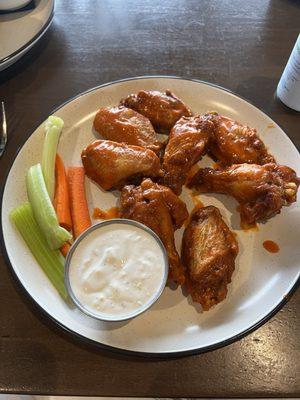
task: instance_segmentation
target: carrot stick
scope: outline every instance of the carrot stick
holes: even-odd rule
[[[65,242],[61,248],[60,246],[60,251],[65,258],[66,258],[67,255],[70,249],[71,245],[67,242],[66,243]]]
[[[72,222],[71,217],[69,196],[67,179],[64,165],[61,158],[57,153],[55,163],[55,188],[54,205],[60,226],[71,232],[72,229]]]
[[[70,167],[67,172],[67,176],[69,191],[71,210],[71,215],[73,223],[73,232],[75,239],[84,231],[91,226],[91,221],[88,208],[85,192],[84,181],[85,177],[84,168],[82,167]]]

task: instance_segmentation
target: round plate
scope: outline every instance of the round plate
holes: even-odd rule
[[[71,308],[63,302],[38,265],[8,218],[11,209],[26,200],[25,173],[30,166],[41,161],[44,130],[42,123],[29,138],[19,152],[9,172],[4,190],[2,206],[2,222],[4,243],[12,268],[26,291],[48,315],[67,330],[88,340],[117,349],[154,354],[186,354],[190,352],[201,352],[227,344],[241,337],[260,325],[282,306],[297,283],[299,276],[299,258],[300,216],[299,203],[283,209],[281,213],[266,223],[259,225],[259,230],[246,232],[240,229],[236,203],[232,198],[222,195],[201,195],[201,201],[206,205],[212,204],[219,207],[225,220],[237,234],[240,250],[226,300],[207,312],[203,312],[180,289],[172,290],[167,287],[158,302],[146,313],[130,321],[119,323],[107,323],[94,320]],[[117,105],[120,99],[131,93],[141,90],[171,90],[177,95],[196,113],[203,113],[208,110],[213,110],[256,128],[271,152],[279,162],[291,166],[300,176],[300,157],[295,147],[279,126],[260,110],[239,97],[221,88],[202,82],[170,77],[144,77],[120,81],[103,85],[80,95],[61,106],[55,113],[64,119],[65,125],[58,150],[66,166],[81,165],[80,155],[83,148],[95,139],[92,129],[93,118],[99,107]],[[86,189],[91,215],[94,207],[109,208],[117,203],[117,192],[112,193],[103,191],[86,178]],[[280,253],[272,254],[267,252],[261,244],[266,240],[273,240],[280,245]],[[184,190],[181,197],[187,204],[190,211],[194,206],[188,191]],[[176,242],[179,250],[182,236],[182,229],[176,232]],[[205,157],[199,165],[211,165],[212,161]]]
[[[0,71],[6,69],[20,58],[42,37],[49,27],[53,18],[54,0],[35,0],[34,7],[31,9],[9,13],[0,14]]]

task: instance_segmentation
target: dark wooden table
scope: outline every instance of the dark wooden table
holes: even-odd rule
[[[6,102],[9,126],[9,141],[6,153],[0,162],[1,185],[17,150],[30,134],[37,123],[47,117],[53,108],[76,94],[96,85],[121,78],[151,74],[168,74],[201,79],[221,85],[234,91],[256,104],[280,124],[296,145],[300,148],[300,115],[286,108],[273,96],[281,74],[300,29],[300,1],[246,1],[242,0],[214,1],[145,0],[135,1],[57,0],[54,22],[45,37],[19,62],[0,74],[0,99]],[[213,396],[220,397],[285,396],[296,397],[300,395],[300,326],[299,317],[300,295],[299,290],[277,315],[262,327],[242,340],[219,350],[205,354],[170,360],[150,360],[118,355],[86,345],[62,330],[41,314],[19,287],[12,275],[8,263],[1,256],[0,264],[0,391],[51,394],[172,397]]]

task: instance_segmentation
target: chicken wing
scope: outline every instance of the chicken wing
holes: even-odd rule
[[[148,118],[129,108],[120,106],[118,107],[109,107],[101,108],[97,113],[94,119],[94,129],[105,139],[121,142],[131,145],[136,145],[147,148],[157,153],[163,145],[158,139],[151,123]]]
[[[204,116],[198,116],[196,117],[182,117],[171,130],[168,143],[166,147],[163,159],[163,166],[164,176],[161,182],[172,189],[177,194],[181,194],[182,186],[185,182],[189,171],[194,164],[197,163],[204,154],[214,127],[212,122]]]
[[[182,261],[186,269],[186,281],[188,290],[192,297],[193,301],[198,302],[202,305],[203,310],[207,310],[216,304],[224,300],[227,294],[227,285],[231,282],[231,278],[235,267],[235,261],[238,251],[238,245],[234,235],[230,230],[223,220],[219,210],[213,206],[198,208],[192,213],[189,223],[184,232],[182,244]]]
[[[126,99],[121,100],[121,104],[135,110],[149,119],[156,130],[161,133],[168,134],[171,129],[182,116],[192,116],[191,112],[181,100],[174,95],[171,91],[167,90],[163,93],[159,91],[146,91],[142,90],[135,94],[130,94]]]
[[[241,124],[229,118],[222,116],[217,113],[209,113],[205,114],[210,118],[214,125],[215,129],[210,141],[209,150],[210,155],[224,166],[228,166],[234,164],[240,164],[245,163],[262,165],[271,162],[276,162],[273,156],[269,154],[264,144],[257,134],[256,130],[247,126]]]
[[[138,183],[144,177],[156,177],[161,176],[160,161],[156,154],[152,151],[143,147],[127,145],[123,143],[119,143],[107,140],[97,140],[87,146],[82,152],[81,156],[86,175],[100,185],[103,189],[108,190],[115,188],[119,188],[126,183]]]
[[[135,220],[144,224],[153,230],[161,239],[166,249],[169,260],[169,279],[179,284],[183,284],[185,279],[184,270],[175,246],[174,239],[174,231],[182,226],[183,222],[189,216],[185,205],[169,188],[153,183],[150,179],[146,179],[138,186],[129,185],[124,187],[121,193],[120,202],[120,213],[121,217]]]
[[[288,167],[278,165],[273,163],[269,163],[264,165],[246,164],[233,165],[223,170],[217,169],[205,168],[200,170],[193,176],[187,186],[193,188],[197,191],[206,192],[224,193],[233,196],[240,204],[241,222],[247,224],[252,224],[259,221],[263,221],[268,219],[280,212],[282,206],[287,206],[296,201],[296,197],[299,181],[294,170]]]

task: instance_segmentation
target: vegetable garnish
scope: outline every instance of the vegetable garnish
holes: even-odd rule
[[[91,221],[88,208],[85,191],[84,181],[85,177],[84,168],[82,167],[70,167],[67,171],[67,176],[69,191],[71,209],[71,213],[73,225],[73,232],[75,239],[83,232],[91,226]]]
[[[57,153],[55,163],[55,191],[54,200],[53,204],[58,218],[59,225],[61,226],[70,232],[72,229],[72,222],[71,217],[69,195],[67,178],[64,165],[61,158]]]
[[[45,183],[42,171],[41,165],[38,164],[31,167],[28,171],[26,178],[26,184],[28,197],[34,217],[40,229],[43,233],[46,239],[48,244],[51,249],[58,249],[66,242],[72,239],[72,235],[68,231],[61,227],[59,225],[56,213],[50,199]]]
[[[53,201],[55,186],[55,161],[58,143],[59,139],[64,123],[64,122],[61,118],[54,116],[49,116],[45,124],[45,133],[46,133],[43,147],[42,160],[42,169],[46,185],[51,201]]]
[[[60,251],[65,258],[66,258],[67,255],[71,247],[71,244],[67,242],[61,247],[60,246]]]
[[[64,259],[58,250],[51,250],[43,234],[34,218],[32,209],[29,203],[24,203],[11,211],[10,216],[11,219],[22,236],[28,247],[38,263],[61,296],[65,301],[68,297],[64,282]]]

